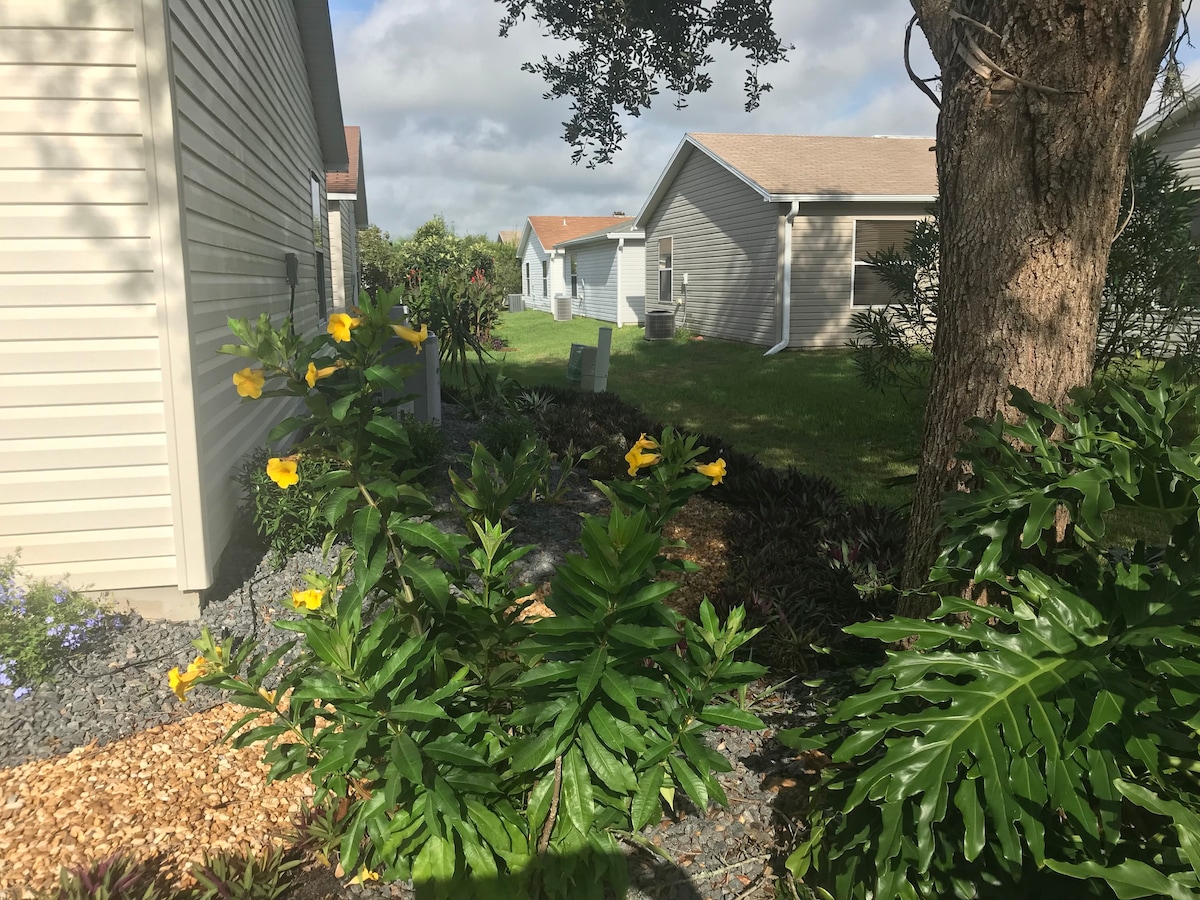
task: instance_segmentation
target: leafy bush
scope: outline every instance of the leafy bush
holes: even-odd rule
[[[256,533],[269,545],[271,565],[281,569],[288,559],[298,553],[320,545],[328,528],[312,485],[331,470],[331,463],[318,457],[307,457],[298,462],[299,482],[287,491],[280,490],[267,474],[266,464],[276,451],[264,446],[254,451],[246,457],[238,471],[238,478]]]
[[[539,442],[534,438],[528,438],[514,453],[495,456],[481,443],[475,442],[471,464],[471,474],[465,479],[451,467],[449,474],[455,493],[452,503],[465,520],[482,525],[487,522],[500,522],[512,505],[522,498],[532,499],[538,487],[543,483],[550,461],[543,451],[539,453]]]
[[[271,439],[297,429],[305,434],[290,459],[268,460],[273,481],[293,486],[297,461],[312,455],[334,463],[316,485],[331,533],[352,539],[328,577],[308,575],[309,588],[292,594],[301,619],[276,622],[299,638],[264,657],[252,641],[219,647],[207,630],[195,643],[202,656],[172,683],[182,697],[198,682],[219,687],[249,710],[230,735],[266,712],[272,721],[236,736],[238,746],[265,741],[272,780],[307,772],[317,787],[316,803],[339,803],[339,861],[346,871],[414,881],[419,896],[465,898],[494,895],[601,898],[609,888],[622,895],[626,865],[612,835],[655,822],[678,789],[700,807],[724,798],[713,772],[729,765],[700,736],[718,726],[762,727],[758,718],[721,700],[764,671],[732,656],[749,637],[737,608],[721,623],[709,603],[702,604],[700,624],[684,621],[661,601],[675,587],[656,578],[676,565],[662,555],[661,521],[725,467],[697,462],[704,448],[670,434],[637,440],[635,471],[650,471],[634,485],[609,486],[619,500],[608,517],[583,517],[583,556],[571,557],[553,579],[546,603],[556,616],[532,623],[521,619],[530,590],[511,583],[510,564],[528,548],[512,548],[499,521],[473,515],[470,537],[443,533],[425,518],[429,501],[404,464],[412,449],[402,426],[374,404],[380,385],[403,384],[404,369],[387,365],[388,297],[349,321],[330,321],[330,339],[304,341],[268,323],[231,322],[242,343],[224,350],[261,361],[259,385],[283,379],[282,394],[302,396],[309,414],[283,424]],[[314,354],[343,363],[319,390],[299,377]],[[475,456],[484,462],[471,487],[495,494],[481,446]]]
[[[290,858],[282,848],[276,847],[258,854],[241,852],[224,852],[206,855],[201,862],[192,864],[190,872],[197,882],[197,887],[187,893],[187,900],[277,900],[287,894],[296,884],[292,871],[302,863],[300,859]]]
[[[1200,271],[1197,262],[1200,246],[1190,232],[1197,196],[1174,165],[1141,138],[1131,148],[1129,182],[1120,213],[1121,229],[1113,241],[1101,303],[1095,365],[1095,374],[1125,379],[1133,370],[1155,369],[1163,360],[1172,359],[1194,372],[1200,362]],[[906,246],[874,254],[869,262],[891,290],[896,302],[888,307],[860,311],[852,317],[854,359],[866,384],[875,388],[923,389],[927,382],[938,308],[939,227],[937,221],[919,222]]]
[[[14,688],[14,698],[19,700],[29,693],[31,685],[49,680],[56,666],[72,654],[89,651],[105,640],[109,629],[121,625],[120,617],[110,612],[100,603],[73,590],[65,584],[38,580],[21,585],[18,575],[18,558],[14,555],[0,561],[0,688]]]
[[[479,440],[488,451],[496,456],[503,455],[516,456],[522,445],[536,436],[533,424],[524,417],[504,414],[488,415],[482,420],[479,433]]]
[[[1181,437],[1176,428],[1200,409],[1200,387],[1184,390],[1167,382],[1081,394],[1062,414],[1014,388],[1014,405],[1028,417],[1021,425],[975,422],[976,439],[965,453],[980,480],[980,491],[947,499],[948,539],[932,575],[935,584],[954,584],[968,574],[993,604],[949,595],[928,620],[899,619],[850,627],[860,637],[888,642],[915,636],[915,649],[895,652],[835,709],[827,725],[782,736],[788,743],[829,757],[809,835],[788,861],[794,875],[838,898],[1032,896],[1064,893],[1063,876],[1106,882],[1118,897],[1194,897],[1200,890],[1191,825],[1200,809],[1198,726],[1200,722],[1200,673],[1194,657],[1200,642],[1200,562],[1193,553],[1200,530],[1200,439]],[[1117,555],[1102,548],[1105,511],[1120,506],[1160,515],[1170,526],[1170,543],[1153,554],[1141,546]]]
[[[406,413],[401,416],[400,420],[406,433],[412,459],[410,463],[421,469],[431,469],[439,465],[445,457],[446,449],[446,439],[439,422],[422,422],[412,415]]]

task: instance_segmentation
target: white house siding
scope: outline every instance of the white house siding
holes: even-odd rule
[[[547,277],[547,292],[542,291],[542,262],[550,263],[550,254],[543,249],[535,236],[531,236],[521,260],[521,271],[523,280],[524,302],[525,308],[550,312],[552,308],[551,303],[555,291],[553,266],[549,266]],[[529,267],[528,283],[524,281],[526,263]]]
[[[793,222],[793,261],[791,283],[792,308],[790,346],[797,348],[835,347],[844,345],[853,335],[849,324],[853,313],[870,307],[852,306],[853,255],[856,219],[919,219],[928,216],[928,203],[908,203],[840,202],[802,204]]]
[[[105,589],[173,583],[176,563],[159,333],[161,283],[142,112],[146,92],[141,0],[5,0],[0,11],[0,262],[0,557],[20,546],[22,567],[34,576],[56,578],[69,574],[73,585]]]
[[[318,329],[310,176],[315,174],[322,188],[326,296],[332,301],[328,216],[324,208],[324,170],[295,13],[291,0],[168,0],[188,268],[187,304],[191,338],[191,396],[197,431],[203,538],[209,572],[194,573],[184,589],[204,589],[211,580],[211,569],[231,535],[239,497],[233,476],[246,454],[263,443],[271,426],[290,410],[280,402],[240,403],[231,384],[231,375],[242,363],[215,351],[232,340],[226,318],[271,312],[277,324],[288,311],[289,291],[284,277],[286,252],[298,254],[301,280],[295,296],[296,327],[308,334]]]
[[[646,253],[644,240],[639,239],[635,240],[627,239],[618,251],[620,277],[618,317],[617,322],[618,326],[639,325],[645,322],[646,296]]]
[[[566,293],[570,294],[570,257],[575,256],[578,282],[576,298],[573,302],[574,315],[588,317],[615,323],[617,319],[618,270],[617,240],[604,239],[600,241],[593,241],[584,246],[563,248]]]
[[[762,197],[707,156],[699,151],[692,152],[646,225],[645,273],[646,309],[666,308],[658,304],[658,240],[673,237],[673,293],[677,299],[685,297],[682,276],[686,273],[689,279],[686,291],[686,326],[701,335],[760,344],[774,344],[778,330],[775,320],[775,275],[777,256],[777,205],[764,202]]]
[[[1156,134],[1152,129],[1147,135],[1158,151],[1179,168],[1181,175],[1187,179],[1193,188],[1200,188],[1200,115],[1193,113],[1177,125],[1169,129]]]

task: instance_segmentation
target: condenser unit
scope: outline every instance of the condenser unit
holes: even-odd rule
[[[669,340],[673,339],[675,331],[675,315],[673,311],[659,310],[645,312],[645,328],[644,337],[646,341]]]
[[[553,300],[553,317],[554,321],[568,321],[572,319],[572,297],[564,295],[556,295]]]

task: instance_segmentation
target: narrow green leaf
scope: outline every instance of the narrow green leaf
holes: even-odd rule
[[[562,808],[568,821],[572,824],[583,834],[587,834],[591,828],[594,814],[594,802],[590,772],[578,747],[572,746],[563,758],[562,773],[561,798]]]
[[[660,792],[664,782],[665,774],[662,766],[655,766],[641,775],[638,788],[631,803],[631,817],[634,831],[641,831],[645,826],[661,819],[662,811]]]
[[[607,650],[603,647],[598,647],[583,663],[578,676],[577,685],[580,702],[587,701],[597,686],[604,672],[607,661]]]

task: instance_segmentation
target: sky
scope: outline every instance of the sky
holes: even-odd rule
[[[837,3],[775,0],[775,30],[792,49],[786,62],[765,68],[759,76],[775,86],[755,112],[745,113],[742,85],[747,61],[739,54],[716,49],[711,91],[688,98],[686,109],[676,110],[671,94],[659,94],[651,110],[624,122],[629,135],[613,163],[592,169],[571,163],[571,147],[562,140],[562,123],[570,115],[570,99],[546,100],[541,76],[520,71],[522,63],[566,51],[567,46],[545,36],[538,24],[526,20],[504,38],[497,36],[503,8],[496,0],[330,0],[344,121],[361,127],[370,220],[396,238],[411,234],[422,223],[439,213],[458,234],[489,234],[522,227],[527,216],[636,214],[686,132],[840,135],[933,135],[937,109],[909,80],[903,65],[903,33],[912,10],[909,0],[843,0]],[[913,32],[913,67],[922,77],[937,74],[922,34]]]

